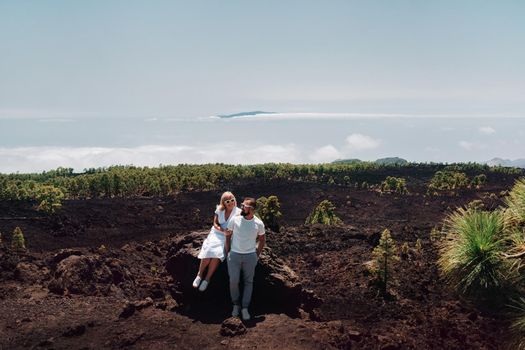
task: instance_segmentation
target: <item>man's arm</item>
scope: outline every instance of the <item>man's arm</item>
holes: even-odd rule
[[[264,234],[260,235],[258,235],[257,255],[257,256],[261,256],[260,255],[265,245],[265,239],[266,235]]]
[[[226,254],[228,254],[230,250],[231,244],[232,231],[228,229],[226,230],[225,239],[226,237],[225,244],[225,250]]]
[[[225,250],[226,254],[228,254],[230,250],[231,246],[231,242],[233,231],[234,226],[233,221],[235,220],[230,220],[228,223],[227,228],[225,232],[225,236],[226,240],[225,241]]]

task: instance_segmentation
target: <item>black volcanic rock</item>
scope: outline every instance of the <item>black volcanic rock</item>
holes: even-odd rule
[[[132,275],[119,259],[105,259],[98,255],[71,255],[57,263],[54,273],[54,277],[48,285],[49,290],[57,294],[105,295],[116,292],[120,292],[127,287],[133,288],[134,283]]]
[[[229,317],[231,318],[226,319],[221,325],[220,334],[224,336],[228,336],[231,337],[244,334],[247,332],[246,327],[239,318]]]
[[[265,247],[259,259],[256,269],[254,281],[254,290],[252,300],[252,306],[261,312],[275,312],[293,314],[297,314],[300,309],[310,312],[320,304],[321,300],[310,291],[303,288],[296,273],[285,264],[282,259],[278,258],[269,247]],[[213,300],[213,304],[230,310],[229,280],[227,272],[226,261],[220,264],[207,289],[203,294],[192,287],[192,282],[196,275],[200,261],[197,256],[203,240],[207,236],[207,232],[194,232],[174,239],[169,248],[167,256],[166,269],[173,277],[176,292],[174,297],[180,304],[190,305],[194,303],[201,303]]]

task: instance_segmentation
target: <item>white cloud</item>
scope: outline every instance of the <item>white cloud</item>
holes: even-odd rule
[[[460,141],[459,143],[460,147],[464,148],[464,149],[469,151],[473,149],[474,145],[473,143],[466,141]]]
[[[464,149],[468,151],[478,150],[482,150],[486,148],[486,145],[479,143],[475,142],[471,142],[463,140],[459,142],[459,146]]]
[[[324,146],[319,148],[314,151],[309,157],[311,161],[318,163],[329,162],[342,158],[342,155],[334,146],[330,145],[326,145]]]
[[[361,150],[374,149],[380,146],[380,140],[369,137],[371,136],[356,133],[349,135],[346,139],[346,143],[350,150]]]
[[[303,160],[300,150],[293,144],[277,145],[225,143],[226,144],[213,144],[197,146],[173,145],[168,146],[150,145],[128,148],[90,147],[32,147],[0,148],[0,172],[4,173],[21,172],[37,172],[54,169],[60,166],[65,167],[71,167],[78,171],[88,168],[115,165],[157,166],[161,164],[176,164],[180,163],[199,164],[220,162],[234,164],[252,164],[272,162],[287,162],[296,163]]]
[[[488,135],[494,134],[496,131],[495,129],[489,126],[482,126],[484,127],[480,127],[478,130],[481,134]]]
[[[437,153],[441,151],[440,148],[432,146],[427,146],[423,149],[427,152],[433,153]]]

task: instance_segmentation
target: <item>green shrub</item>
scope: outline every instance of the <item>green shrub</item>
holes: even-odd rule
[[[280,226],[279,222],[282,215],[280,211],[280,204],[277,196],[272,195],[267,198],[265,197],[261,197],[257,199],[257,214],[267,227],[276,232],[279,232]]]
[[[499,199],[497,195],[494,193],[490,193],[488,197],[490,200],[494,201]]]
[[[492,291],[499,290],[506,286],[509,261],[501,256],[505,248],[505,239],[504,234],[506,226],[504,215],[500,211],[490,212],[485,211],[460,209],[445,218],[443,230],[447,238],[442,242],[438,263],[441,271],[446,280],[461,294],[474,296],[485,294]]]
[[[328,200],[323,200],[312,212],[307,218],[305,224],[315,224],[317,223],[327,225],[333,225],[342,224],[342,220],[336,216],[335,211],[336,207]]]
[[[382,234],[378,245],[374,249],[372,254],[373,254],[375,265],[377,269],[377,278],[384,293],[387,291],[388,283],[391,279],[393,266],[398,260],[397,252],[397,248],[395,242],[391,236],[389,229],[385,229]]]
[[[422,242],[420,238],[419,237],[416,241],[415,246],[416,252],[420,255],[421,255],[423,251],[422,248]]]
[[[388,176],[381,184],[381,192],[392,192],[402,194],[407,194],[408,192],[407,188],[406,187],[406,180],[403,178],[399,178],[391,176]]]
[[[466,209],[469,210],[475,210],[473,211],[479,210],[483,210],[485,206],[482,200],[477,199],[470,202],[466,205]]]
[[[405,260],[408,259],[409,255],[410,247],[409,249],[409,244],[406,242],[405,242],[401,245],[400,252],[401,258]]]
[[[199,208],[194,208],[193,211],[193,219],[195,222],[199,222],[201,219],[201,213]]]
[[[26,249],[25,243],[25,239],[22,230],[18,227],[16,227],[13,232],[11,242],[11,246],[12,250],[17,251],[22,251]]]
[[[38,189],[37,193],[36,198],[39,203],[38,210],[40,210],[51,214],[56,212],[62,205],[62,201],[64,197],[64,193],[60,189],[55,187],[51,185],[43,185]]]
[[[442,237],[442,233],[441,232],[437,227],[433,227],[431,230],[430,235],[430,241],[433,242],[437,242],[441,241]]]
[[[470,184],[470,185],[474,187],[479,188],[483,185],[486,184],[487,178],[488,177],[484,174],[479,174],[473,178]]]
[[[469,184],[468,178],[466,174],[462,172],[452,171],[437,171],[432,178],[428,186],[429,192],[437,190],[450,190],[466,188]]]

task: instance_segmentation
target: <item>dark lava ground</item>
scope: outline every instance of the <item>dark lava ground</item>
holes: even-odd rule
[[[227,305],[228,296],[213,292],[191,295],[190,304],[181,304],[174,278],[165,268],[170,243],[195,230],[206,236],[220,192],[183,193],[169,198],[107,199],[66,201],[61,211],[53,217],[42,216],[30,203],[0,202],[0,232],[9,233],[17,226],[21,227],[27,240],[28,252],[14,255],[4,246],[0,250],[0,349],[194,349],[251,348],[322,349],[326,348],[401,349],[488,349],[503,348],[507,324],[490,315],[481,313],[461,302],[441,281],[436,267],[437,251],[429,236],[432,227],[438,226],[447,212],[476,199],[481,199],[487,208],[494,208],[501,204],[501,191],[510,189],[516,178],[510,175],[488,174],[488,184],[482,188],[429,197],[425,196],[424,178],[408,178],[410,195],[381,194],[372,190],[304,183],[284,183],[248,184],[231,189],[238,197],[278,195],[282,205],[283,227],[279,233],[268,232],[267,244],[296,274],[303,287],[312,291],[323,301],[311,313],[297,312],[254,310],[254,320],[245,324],[247,332],[233,337],[221,335],[221,324],[230,311]],[[366,266],[384,228],[389,229],[399,245],[407,241],[411,248],[409,257],[398,264],[389,300],[385,300],[371,283]],[[323,199],[332,200],[345,224],[339,227],[304,226],[303,222],[311,210]],[[417,253],[413,246],[419,237],[422,242],[422,252]],[[218,306],[214,308],[199,308],[191,302]]]

